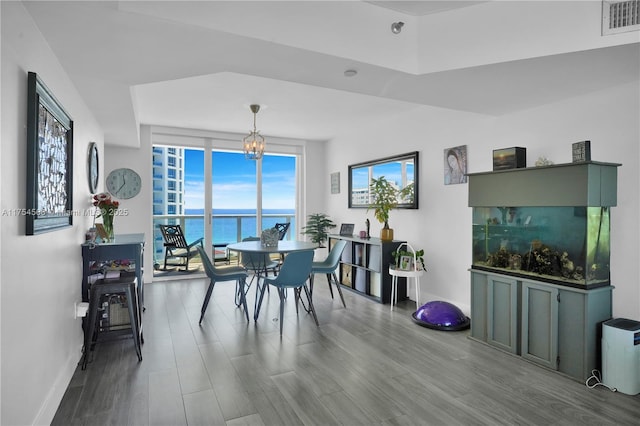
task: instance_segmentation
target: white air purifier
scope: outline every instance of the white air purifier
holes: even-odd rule
[[[640,322],[622,318],[616,318],[603,322],[602,337],[602,382],[609,387],[627,395],[635,395],[640,393]]]

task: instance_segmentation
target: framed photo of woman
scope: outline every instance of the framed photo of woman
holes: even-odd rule
[[[467,183],[467,145],[461,146],[444,149],[444,185]]]

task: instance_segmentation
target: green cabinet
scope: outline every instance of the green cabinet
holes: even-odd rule
[[[510,276],[471,270],[471,338],[519,356],[545,367],[558,371],[580,381],[586,380],[594,369],[600,369],[600,324],[612,317],[612,286],[607,286],[588,290],[561,286],[550,283],[519,279]]]

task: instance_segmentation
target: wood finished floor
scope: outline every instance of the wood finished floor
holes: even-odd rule
[[[469,339],[468,332],[443,332],[417,326],[410,317],[416,303],[404,302],[391,314],[388,305],[381,305],[345,290],[346,310],[337,297],[332,301],[324,277],[317,276],[314,299],[321,327],[304,310],[296,317],[292,296],[286,301],[284,335],[280,339],[278,317],[279,300],[275,290],[266,295],[259,321],[247,323],[241,310],[233,302],[234,283],[217,283],[202,327],[197,324],[207,282],[203,279],[156,283],[145,286],[145,299],[143,361],[138,363],[131,339],[99,344],[86,371],[77,369],[54,418],[52,425],[469,425],[636,425],[640,424],[640,397],[614,393],[604,388],[589,389],[585,385]],[[255,294],[252,287],[249,300],[252,308]]]

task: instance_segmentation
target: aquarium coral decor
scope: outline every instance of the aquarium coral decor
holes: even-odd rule
[[[474,225],[474,268],[492,270],[518,276],[526,276],[560,284],[597,286],[609,284],[610,270],[610,241],[609,207],[535,207],[497,208],[475,208],[474,213],[479,221],[484,221],[483,225]],[[496,210],[504,219],[496,219],[495,214]]]

